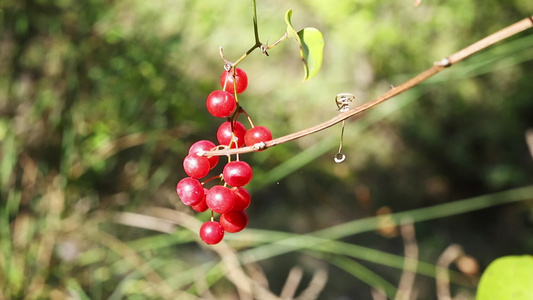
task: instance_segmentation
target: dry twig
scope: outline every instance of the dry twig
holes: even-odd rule
[[[308,286],[295,300],[313,300],[318,299],[319,295],[324,288],[328,278],[328,273],[326,269],[320,267],[314,274]]]
[[[294,296],[303,276],[303,270],[299,267],[293,267],[290,271],[288,276],[281,293],[280,296],[281,299],[286,300],[293,299]]]
[[[248,275],[244,271],[238,259],[236,251],[225,242],[220,242],[222,243],[209,247],[220,256],[226,267],[227,277],[235,286],[239,294],[239,299],[256,299],[269,300],[292,299],[299,284],[301,279],[301,273],[299,276],[295,270],[289,275],[283,292],[281,298],[272,293],[265,284],[266,280],[261,277],[261,280],[255,280]],[[151,207],[146,209],[147,215],[130,213],[117,213],[116,221],[125,225],[141,227],[168,233],[169,227],[169,222],[184,227],[193,232],[197,232],[201,226],[201,222],[189,215],[185,213],[170,209],[157,207]],[[295,299],[302,300],[316,300],[323,289],[327,281],[327,271],[324,269],[318,269],[315,273],[307,288]],[[150,272],[144,276],[152,282],[161,284],[162,280],[159,275]],[[135,258],[131,263],[137,267],[141,266],[136,256],[132,253]],[[206,291],[208,296],[210,295],[205,284],[200,292]],[[138,218],[142,222],[130,222],[134,218]]]
[[[404,241],[405,257],[403,271],[398,287],[398,291],[396,295],[395,300],[407,300],[412,299],[412,291],[415,279],[418,262],[418,248],[415,233],[415,229],[412,220],[407,220],[400,226],[400,230]]]
[[[379,290],[373,289],[371,291],[372,299],[375,300],[387,300],[387,298],[384,292]]]
[[[533,129],[528,129],[525,134],[526,142],[528,146],[530,154],[532,154],[531,155],[533,159]]]
[[[437,262],[436,276],[437,286],[437,295],[439,300],[451,300],[450,283],[448,269],[450,264],[458,258],[464,254],[462,247],[455,244],[448,246],[439,258]]]

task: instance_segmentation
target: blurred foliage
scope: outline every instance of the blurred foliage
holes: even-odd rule
[[[1,299],[61,299],[68,295],[76,299],[170,298],[174,291],[184,298],[200,293],[207,287],[219,298],[236,298],[238,293],[213,249],[197,243],[197,235],[181,217],[175,222],[185,226],[148,228],[143,217],[154,205],[193,215],[174,194],[175,183],[184,176],[180,163],[193,141],[214,138],[220,121],[205,113],[205,96],[217,87],[223,63],[217,52],[221,45],[228,59],[236,59],[254,44],[250,4],[224,1],[58,0],[5,0],[0,3],[0,143],[0,275]],[[333,163],[340,126],[266,151],[242,156],[254,169],[249,229],[226,238],[241,260],[263,270],[273,293],[279,294],[291,266],[304,266],[305,280],[330,260],[329,278],[321,297],[329,299],[369,299],[370,287],[395,287],[401,274],[403,245],[396,229],[373,220],[362,232],[353,220],[398,212],[420,217],[415,209],[451,202],[454,214],[433,215],[416,223],[420,260],[429,263],[419,271],[415,286],[421,299],[435,299],[431,265],[448,245],[457,242],[485,268],[497,256],[533,253],[532,201],[510,202],[533,198],[530,189],[516,190],[533,182],[533,162],[524,138],[526,130],[533,127],[533,36],[529,30],[484,51],[408,92],[347,123],[344,146],[347,162],[337,165]],[[284,13],[292,8],[294,28],[316,27],[324,34],[325,46],[322,69],[314,79],[301,83],[302,70],[297,47],[289,40],[270,50],[268,58],[255,51],[240,66],[248,72],[250,87],[239,99],[256,124],[268,126],[277,137],[317,124],[337,114],[334,99],[337,93],[352,92],[362,104],[430,66],[434,62],[512,23],[531,15],[533,4],[530,0],[498,1],[423,1],[416,9],[411,1],[388,1],[380,0],[258,1],[259,33],[263,43],[277,40],[285,31]],[[477,277],[467,279],[458,273],[451,292],[474,294]],[[513,193],[481,198],[486,205],[468,210],[467,202],[452,201],[514,189]],[[356,228],[330,237],[309,233],[342,225]],[[209,216],[198,214],[197,219],[203,221]]]

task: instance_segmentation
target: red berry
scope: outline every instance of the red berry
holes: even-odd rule
[[[250,205],[251,201],[251,196],[250,194],[245,188],[241,187],[233,187],[232,190],[235,196],[235,204],[233,208],[233,210],[245,210]]]
[[[207,221],[201,226],[199,234],[200,234],[200,237],[205,243],[210,244],[216,244],[220,242],[223,238],[224,236],[224,230],[220,223],[213,221]]]
[[[238,187],[243,186],[247,184],[251,181],[253,175],[251,167],[246,162],[240,161],[234,161],[227,163],[223,170],[223,177],[225,182],[231,186]]]
[[[234,70],[226,71],[223,72],[220,78],[220,83],[223,89],[233,94],[235,90],[239,94],[243,92],[247,87],[248,83],[248,79],[246,74],[243,70],[239,68],[235,68]],[[235,74],[235,79],[233,75],[233,74]],[[233,86],[235,82],[235,87]]]
[[[202,140],[195,142],[189,149],[188,155],[194,154],[201,153],[201,152],[213,150],[216,146],[213,142],[206,140]],[[219,160],[219,156],[209,156],[211,157],[207,157],[209,161],[210,165],[210,169],[214,168],[217,164]]]
[[[178,182],[176,189],[178,195],[184,204],[189,206],[198,204],[204,199],[205,195],[204,189],[200,182],[196,179],[190,177],[186,177]]]
[[[191,206],[192,209],[198,212],[205,212],[208,208],[207,204],[206,203],[205,199],[201,201],[200,202],[200,203]]]
[[[244,138],[246,146],[252,146],[257,143],[264,142],[266,142],[272,140],[272,135],[269,129],[263,126],[255,126],[247,131]]]
[[[210,165],[209,161],[206,157],[193,154],[194,155],[187,155],[183,161],[183,165],[184,169],[188,176],[195,178],[200,178],[204,177],[208,174],[210,169]]]
[[[243,124],[237,121],[230,122],[226,122],[222,123],[219,127],[217,131],[217,140],[220,145],[229,145],[234,134],[236,140],[237,148],[242,147],[245,142],[244,135],[245,137],[246,130]],[[231,148],[236,148],[234,143],[232,143]]]
[[[220,90],[216,90],[208,95],[206,102],[206,106],[209,113],[216,117],[224,118],[230,116],[236,107],[236,102],[234,96],[230,93],[226,91]]]
[[[226,232],[234,233],[243,230],[247,226],[248,222],[248,217],[246,211],[239,211],[233,210],[229,212],[221,215],[220,219],[220,223],[223,228]]]
[[[207,210],[208,209],[205,198],[205,194],[203,198],[198,204],[194,205],[191,206],[192,209],[198,212],[203,212]],[[205,193],[207,193],[208,189],[207,190],[204,186],[204,193]]]
[[[235,201],[235,197],[232,191],[228,188],[220,185],[216,185],[211,188],[206,194],[206,203],[209,208],[214,212],[221,214],[225,213],[229,211],[234,207]]]

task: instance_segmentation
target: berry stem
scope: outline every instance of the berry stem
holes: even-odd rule
[[[265,142],[265,147],[262,149],[285,143],[326,129],[372,108],[410,89],[445,69],[490,46],[502,40],[533,27],[533,16],[530,16],[486,37],[447,57],[435,63],[429,68],[423,72],[400,85],[392,88],[382,95],[372,100],[340,114],[331,119],[319,124],[282,137]],[[234,149],[230,149],[219,151],[208,151],[204,153],[205,156],[218,155],[218,156],[225,155],[240,154],[258,151],[257,147],[251,146]]]
[[[245,114],[249,123],[251,128],[254,128],[255,126],[252,120],[252,119],[248,113],[241,107],[239,108],[241,113]]]
[[[206,181],[201,182],[202,187],[205,183],[206,183],[213,180],[218,179],[222,179],[222,174],[221,174],[214,176],[205,180]]]
[[[235,82],[236,81],[234,71],[233,74],[233,80],[234,78],[233,85],[233,92],[236,104],[237,104],[237,109],[235,110],[239,110],[240,108],[241,107],[238,99],[237,86]],[[234,70],[234,69],[235,68],[231,69]]]
[[[235,148],[238,148],[238,145],[237,138],[234,132],[233,132],[232,133],[232,134],[230,142],[228,146],[228,148],[232,148],[232,144],[233,146],[234,144]],[[229,161],[231,161],[230,157],[228,154]],[[232,126],[233,127],[233,122],[231,122]],[[233,130],[233,128],[232,127],[232,132]]]

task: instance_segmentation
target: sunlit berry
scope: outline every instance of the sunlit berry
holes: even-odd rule
[[[201,227],[199,233],[201,239],[207,244],[216,244],[220,242],[223,238],[224,236],[224,230],[220,223],[213,221],[206,221]]]
[[[239,68],[235,68],[234,70],[226,71],[223,72],[220,78],[220,82],[221,86],[224,90],[234,94],[234,91],[239,94],[246,90],[248,83],[248,79],[246,74],[243,70]]]
[[[233,94],[226,91],[220,90],[216,90],[209,94],[206,100],[206,106],[209,113],[216,117],[224,118],[228,117],[232,114],[236,107],[236,101]]]

